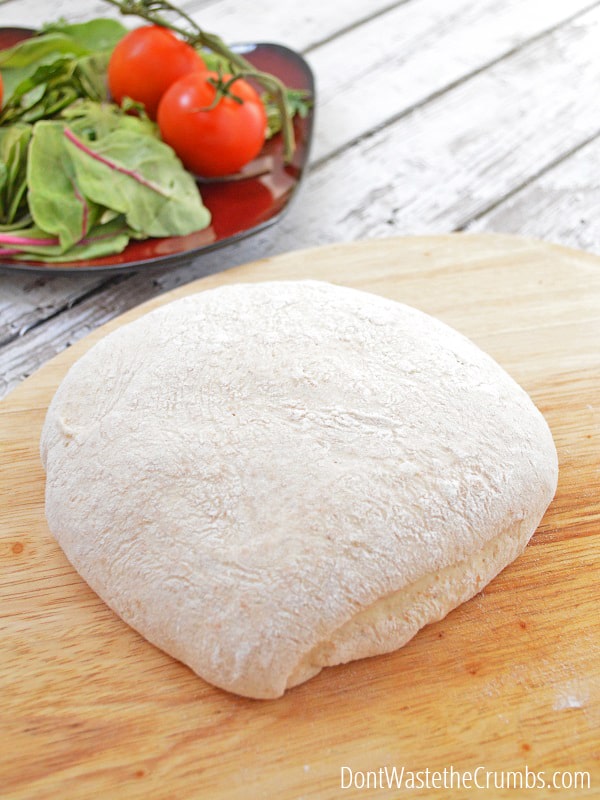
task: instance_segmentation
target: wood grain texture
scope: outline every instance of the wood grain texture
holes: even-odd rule
[[[343,29],[354,26],[384,11],[412,0],[345,0],[343,6],[343,18],[340,14],[340,5],[336,3],[324,3],[319,0],[305,0],[302,4],[281,2],[274,4],[269,0],[254,0],[252,4],[241,3],[237,0],[186,0],[176,4],[199,23],[205,30],[219,34],[229,42],[254,41],[279,41],[297,49],[306,50],[337,34]],[[98,16],[109,16],[119,19],[127,26],[132,27],[138,24],[135,16],[123,16],[112,6],[101,0],[88,0],[76,3],[71,0],[58,0],[50,7],[45,0],[12,0],[2,5],[1,25],[23,25],[28,18],[46,21],[51,13],[53,17],[62,15],[73,21],[81,21]],[[564,4],[564,0],[552,0],[553,5]]]
[[[520,189],[466,226],[468,231],[501,230],[511,233],[517,232],[555,242],[570,241],[579,248],[600,253],[600,183],[593,165],[600,164],[600,138],[594,138],[571,155],[537,177],[529,181]]]
[[[85,276],[61,277],[1,276],[0,322],[0,396],[85,332],[164,290],[228,266],[288,250],[340,240],[420,232],[444,232],[464,225],[600,128],[595,103],[600,78],[597,45],[600,34],[600,11],[594,10],[526,46],[480,74],[328,160],[314,170],[288,216],[273,229],[224,251],[208,254],[183,268],[163,273],[142,273],[122,283],[109,282],[101,293],[85,298],[98,284],[98,278]],[[435,4],[408,3],[338,38],[354,49],[359,47],[358,33],[367,26],[372,33],[366,40],[385,39],[382,22],[419,5],[430,10],[406,19],[407,31],[422,31],[419,40],[437,65],[436,42],[451,50],[451,39],[444,38],[443,27],[435,27]],[[421,64],[417,48],[395,59],[423,91],[411,94],[408,83],[395,99],[394,110],[407,108],[405,94],[411,101],[436,87],[431,70],[417,80]],[[321,101],[326,107],[340,79],[342,52],[337,50],[338,67],[316,62]],[[481,58],[474,33],[466,34],[470,24],[479,31],[482,14],[466,5],[457,10],[451,29],[471,43]],[[569,11],[566,5],[551,3],[544,15],[537,14],[537,29]],[[496,46],[508,47],[518,34],[509,34],[501,18]],[[320,58],[338,47],[336,39],[311,54]],[[527,214],[513,220],[514,233],[527,224]],[[484,228],[501,231],[502,223],[490,218]],[[464,68],[482,62],[464,54]],[[369,63],[375,69],[377,54],[371,46]],[[317,142],[328,127],[318,121]],[[22,329],[32,329],[25,337],[15,335]],[[565,120],[578,120],[576,125],[564,125]],[[494,9],[486,6],[490,23]],[[383,46],[382,57],[392,53]]]
[[[499,3],[495,0],[455,0],[451,3],[442,3],[438,0],[421,0],[402,5],[359,26],[310,52],[309,60],[319,80],[319,129],[314,148],[314,158],[319,162],[344,149],[348,144],[381,127],[508,55],[531,40],[553,30],[556,25],[563,25],[591,5],[585,0],[554,0],[540,4],[539,0],[510,0]],[[474,105],[470,114],[480,115]],[[448,136],[452,129],[442,129]]]
[[[590,4],[580,0],[486,2],[415,0],[389,7],[381,2],[367,9],[359,0],[349,3],[341,23],[339,4],[329,5],[323,20],[317,0],[291,5],[285,2],[267,14],[268,0],[261,0],[263,12],[225,0],[209,4],[190,3],[186,6],[206,28],[229,33],[228,38],[250,38],[261,25],[263,34],[300,48],[312,47],[309,58],[317,76],[319,99],[314,154],[320,161],[287,219],[270,231],[227,250],[207,255],[174,272],[141,274],[121,284],[103,283],[95,276],[0,276],[0,396],[83,333],[161,291],[222,268],[287,250],[339,240],[423,232],[444,232],[463,226],[600,129],[595,107],[600,75],[597,56],[600,12],[580,13]],[[20,23],[49,13],[37,0],[19,1]],[[83,5],[85,16],[102,13],[103,3]],[[491,217],[485,229],[502,230]],[[353,140],[375,130],[379,131],[349,146]],[[84,300],[99,285],[104,290]],[[571,243],[568,232],[560,241]]]
[[[340,790],[340,766],[366,771],[394,765],[415,769],[525,770],[590,770],[592,789],[573,792],[527,791],[527,797],[596,797],[600,783],[600,620],[598,616],[600,549],[600,498],[598,494],[600,339],[600,263],[595,257],[534,241],[509,237],[452,235],[363,242],[295,253],[247,265],[180,288],[114,320],[44,366],[0,404],[0,471],[3,490],[0,529],[2,631],[0,755],[1,794],[12,800],[56,798],[296,798],[334,800],[342,796],[391,798],[433,795],[413,792]],[[250,701],[213,689],[180,664],[150,645],[112,614],[75,573],[46,529],[43,513],[43,476],[37,452],[39,433],[49,399],[68,366],[104,333],[175,297],[225,283],[303,277],[319,278],[372,291],[419,307],[458,328],[495,357],[530,393],[551,426],[558,448],[561,470],[557,496],[526,552],[478,596],[423,632],[397,653],[330,669],[276,701]],[[495,790],[488,792],[452,791],[452,798],[515,798],[515,791]]]

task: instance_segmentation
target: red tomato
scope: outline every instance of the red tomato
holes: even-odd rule
[[[190,45],[179,39],[169,30],[159,26],[151,25],[132,30],[121,39],[113,50],[108,67],[108,82],[112,97],[119,105],[125,96],[144,104],[147,114],[155,120],[159,101],[169,86],[184,75],[194,71],[207,70],[204,62],[198,53]]]
[[[207,177],[225,176],[236,172],[258,155],[265,141],[267,122],[264,106],[258,94],[251,85],[242,79],[238,79],[231,86],[228,92],[243,101],[238,103],[232,96],[222,96],[214,107],[210,108],[215,99],[217,89],[208,79],[219,80],[216,72],[189,73],[173,84],[165,93],[160,103],[157,120],[163,140],[173,148],[187,169],[196,174]],[[232,77],[224,74],[220,79],[225,82]]]

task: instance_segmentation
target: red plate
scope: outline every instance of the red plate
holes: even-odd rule
[[[137,270],[141,267],[180,265],[204,253],[230,244],[262,230],[276,222],[283,214],[299,186],[306,170],[313,131],[315,86],[313,72],[300,54],[279,44],[257,43],[233,46],[235,50],[241,53],[257,68],[275,75],[291,88],[308,90],[313,98],[313,107],[304,119],[296,118],[294,122],[296,149],[292,162],[286,165],[283,161],[281,136],[277,135],[267,142],[258,158],[244,169],[243,173],[231,179],[198,182],[204,203],[211,212],[212,221],[209,227],[186,236],[147,239],[142,241],[132,241],[121,254],[74,262],[46,264],[32,260],[18,261],[5,257],[0,260],[0,269],[54,272],[84,272]],[[0,49],[4,49],[29,36],[32,31],[21,28],[0,28]]]

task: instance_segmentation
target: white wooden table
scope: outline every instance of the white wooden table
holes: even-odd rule
[[[313,0],[252,0],[187,0],[180,4],[207,29],[230,41],[278,41],[303,52],[316,73],[318,89],[317,123],[310,174],[286,219],[257,236],[191,261],[181,268],[116,276],[0,274],[0,395],[4,395],[49,358],[107,320],[149,298],[200,276],[268,255],[329,242],[415,233],[489,230],[531,235],[600,253],[600,22],[600,3],[587,0]],[[0,25],[35,26],[60,15],[74,22],[113,12],[101,0],[11,0],[0,5]]]

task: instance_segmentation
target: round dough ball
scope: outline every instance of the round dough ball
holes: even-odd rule
[[[76,569],[113,610],[146,638],[219,687],[250,697],[273,698],[330,665],[390,651],[406,643],[423,625],[439,619],[478,591],[523,550],[554,494],[557,478],[557,454],[548,426],[525,392],[490,358],[460,334],[420,311],[381,297],[321,282],[301,281],[224,286],[170,303],[107,335],[71,368],[50,405],[40,445],[47,475],[46,510],[49,527]]]

